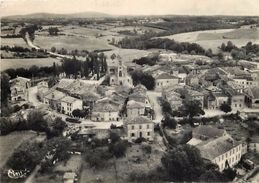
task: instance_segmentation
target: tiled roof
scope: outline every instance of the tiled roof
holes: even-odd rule
[[[128,101],[127,106],[128,109],[141,108],[145,108],[145,107],[144,103],[140,102],[137,102],[133,100],[129,100],[131,101]]]
[[[171,75],[167,73],[163,73],[157,76],[156,77],[155,79],[180,79],[178,77]]]
[[[201,125],[203,126],[199,126],[195,128],[194,127],[193,133],[193,137],[198,138],[201,136],[207,138],[214,138],[219,137],[224,135],[225,131],[224,129],[219,129],[213,126],[205,125]]]
[[[63,94],[65,93],[55,90],[50,90],[52,91],[48,92],[46,96],[44,97],[50,100],[59,100],[67,95]]]
[[[78,100],[80,99],[78,99],[73,97],[67,96],[63,97],[61,100],[62,102],[71,103],[72,103]]]
[[[196,146],[200,151],[202,157],[209,160],[212,160],[219,156],[224,154],[234,148],[238,146],[240,143],[234,140],[228,135],[224,136],[223,136],[216,139],[213,139],[200,143]]]
[[[106,102],[108,103],[98,102],[100,103],[96,103],[94,106],[92,111],[95,112],[118,112],[119,110],[119,106],[115,104],[110,103]]]
[[[143,116],[139,116],[137,117],[136,117],[132,119],[133,118],[128,118],[124,121],[126,125],[127,124],[141,124],[150,123],[154,123],[148,118]]]

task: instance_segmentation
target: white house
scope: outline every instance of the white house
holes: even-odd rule
[[[242,155],[243,155],[242,150],[243,152],[243,146],[241,142],[238,142],[231,138],[231,136],[223,129],[219,129],[213,126],[205,125],[204,126],[200,126],[195,128],[192,133],[192,139],[187,143],[196,147],[200,150],[200,151],[202,158],[206,159],[219,166],[219,171],[223,171],[224,169],[228,167],[232,167],[237,164],[240,160]]]
[[[124,127],[126,132],[127,140],[131,142],[139,138],[145,138],[146,140],[153,141],[154,137],[154,124],[151,120],[146,117],[142,116],[137,116],[139,117],[131,118],[127,118],[124,122]]]
[[[93,107],[91,116],[91,120],[96,121],[119,121],[120,117],[119,118],[120,105],[114,102],[110,101],[97,101],[94,105]]]
[[[133,100],[129,100],[131,101],[128,101],[127,106],[127,117],[132,118],[139,116],[141,116],[145,114],[145,104],[140,102],[137,102]]]
[[[27,100],[28,98],[28,90],[31,86],[31,80],[27,78],[21,77],[17,77],[17,78],[10,80],[11,99],[11,101],[23,100]]]
[[[82,110],[83,106],[83,101],[79,99],[69,96],[66,96],[61,99],[61,112],[64,114],[68,115],[72,115],[72,112],[76,109]]]
[[[180,79],[180,78],[177,77],[169,74],[167,73],[162,73],[155,77],[155,90],[161,91],[164,88],[177,85],[179,83]]]

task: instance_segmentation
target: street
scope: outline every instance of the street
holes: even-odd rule
[[[160,123],[163,118],[162,110],[158,100],[159,98],[160,96],[161,98],[161,92],[149,91],[147,91],[147,94],[150,101],[151,105],[153,108],[155,115],[154,120],[152,120],[156,123]]]

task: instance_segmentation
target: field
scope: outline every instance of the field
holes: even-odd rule
[[[14,132],[5,136],[0,136],[0,147],[1,145],[0,152],[0,168],[2,168],[5,164],[10,156],[16,148],[24,142],[30,139],[31,139],[36,136],[36,133],[30,132],[31,131],[27,131],[25,132]]]
[[[18,46],[23,47],[30,48],[22,38],[1,38],[1,44],[2,46],[6,45],[11,46]]]
[[[49,66],[53,65],[54,61],[56,63],[60,63],[60,60],[53,58],[39,58],[37,59],[1,59],[0,64],[0,71],[4,71],[4,70],[12,68],[12,69],[21,68],[29,68],[33,65],[37,65],[38,67],[45,66]]]
[[[64,35],[56,36],[41,36],[39,35],[35,37],[34,43],[35,45],[45,49],[49,50],[52,48],[50,47],[55,47],[58,49],[64,48],[70,51],[77,49],[78,50],[85,50],[92,51],[96,50],[113,49],[114,47],[108,44],[106,41],[102,40],[99,39],[95,37],[79,36],[68,36]]]
[[[133,60],[133,59],[137,59],[148,55],[148,54],[152,53],[152,51],[146,50],[130,49],[122,49],[116,48],[118,49],[115,49],[111,51],[104,52],[107,57],[109,57],[114,53],[121,56],[123,62],[127,65],[131,65]]]
[[[200,45],[206,49],[211,48],[215,54],[218,50],[218,46],[220,46],[223,42],[226,43],[231,40],[236,46],[240,47],[245,45],[250,41],[254,43],[259,43],[259,29],[258,29],[239,28],[241,29],[228,29],[214,30],[200,31],[192,32],[177,34],[169,36],[162,37],[162,38],[166,38],[173,39],[180,42],[191,42],[200,44]]]

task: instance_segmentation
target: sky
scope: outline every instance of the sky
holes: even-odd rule
[[[115,15],[163,15],[167,14],[176,15],[255,15],[259,16],[259,0],[0,0],[0,16],[18,15],[43,12],[47,13],[51,13],[66,14],[71,13],[86,12],[91,11],[105,13]]]

